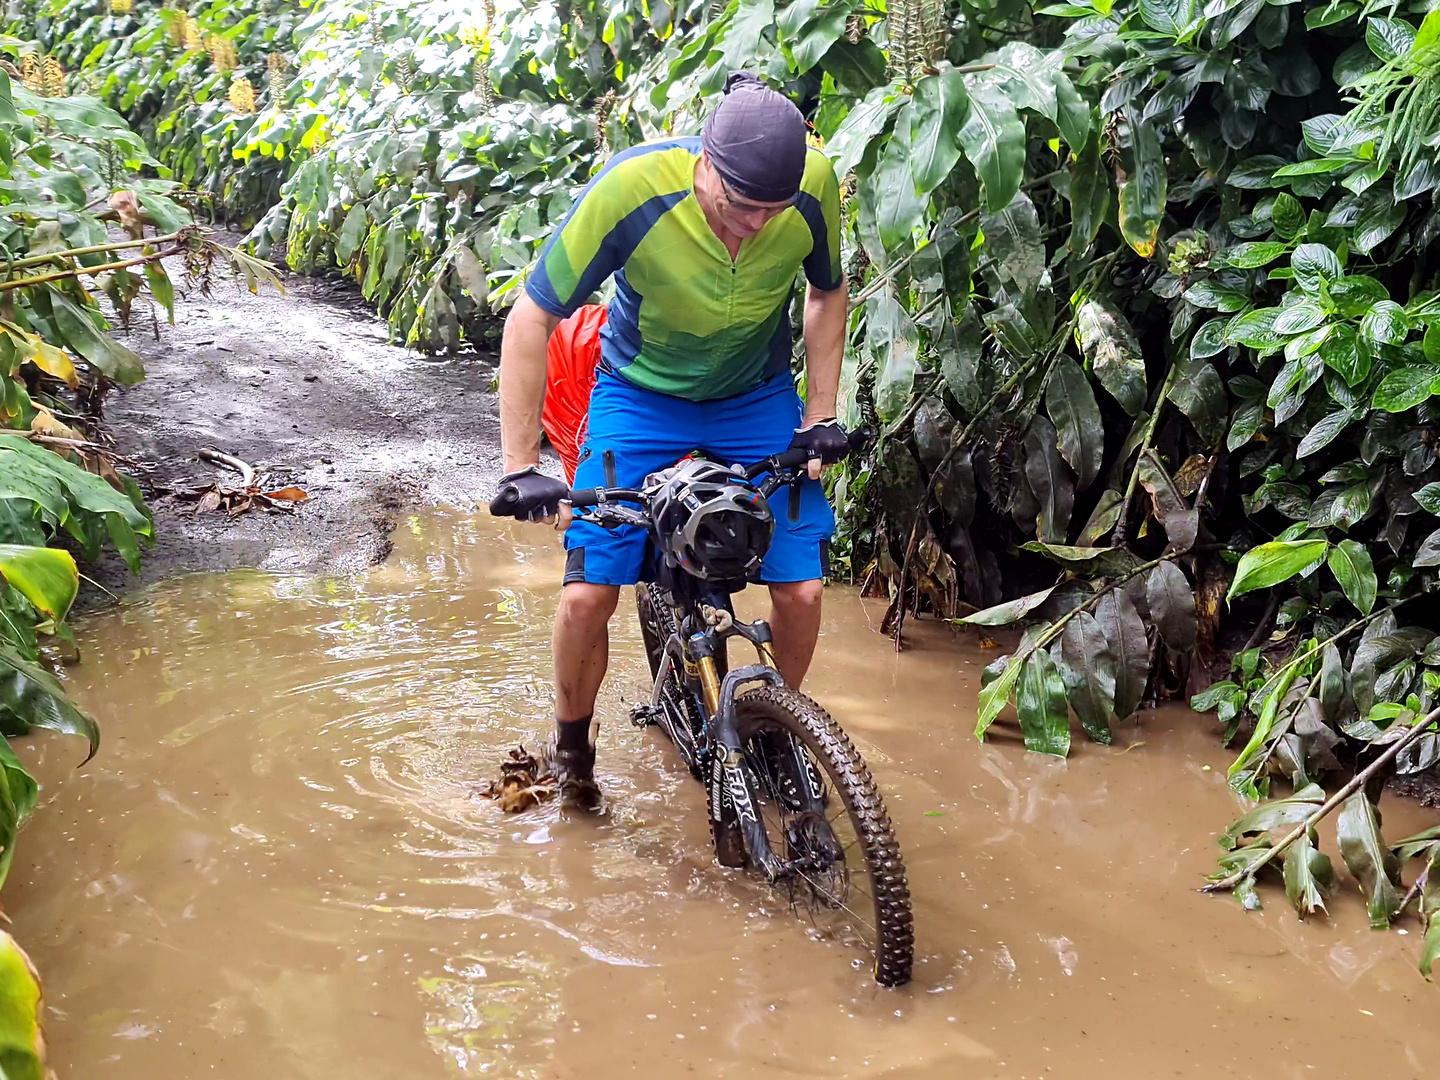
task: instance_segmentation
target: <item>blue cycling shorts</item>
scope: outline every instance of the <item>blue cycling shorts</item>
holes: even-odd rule
[[[601,370],[590,399],[587,439],[581,453],[573,487],[639,487],[646,475],[671,466],[693,450],[705,450],[727,462],[747,465],[788,449],[802,417],[802,405],[787,372],[746,393],[725,399],[695,402],[639,388],[621,376]],[[773,538],[761,568],[761,581],[768,583],[807,581],[825,577],[828,545],[836,523],[821,483],[805,478],[798,487],[798,498],[784,487],[769,498],[776,522]],[[568,553],[564,583],[582,582],[627,586],[645,578],[647,532],[630,525],[611,530],[578,519],[566,531],[564,541]],[[614,474],[607,479],[607,461]]]

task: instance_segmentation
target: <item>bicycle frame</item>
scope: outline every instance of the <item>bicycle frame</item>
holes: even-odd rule
[[[773,851],[757,809],[735,711],[735,698],[741,687],[753,683],[786,686],[774,659],[772,631],[765,620],[736,621],[730,602],[731,593],[685,575],[676,575],[684,580],[660,584],[666,604],[680,613],[679,628],[663,645],[663,654],[652,688],[650,706],[652,714],[663,709],[661,699],[667,677],[678,664],[686,679],[694,679],[700,686],[711,745],[708,806],[713,828],[727,822],[727,807],[739,826],[747,855],[772,883],[790,873],[790,866]],[[755,648],[758,662],[721,673],[717,657],[725,655],[730,638],[743,638]],[[822,809],[819,786],[806,759],[796,758],[807,781],[805,794],[815,810]]]

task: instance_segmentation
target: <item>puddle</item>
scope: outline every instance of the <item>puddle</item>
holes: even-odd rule
[[[1300,924],[1274,887],[1260,916],[1194,891],[1234,810],[1211,721],[1179,709],[1147,714],[1108,750],[1081,743],[1068,763],[1030,756],[1004,729],[982,747],[972,736],[977,679],[991,654],[931,623],[914,628],[915,647],[898,658],[875,632],[881,606],[832,588],[809,689],[861,744],[895,817],[915,898],[916,982],[899,992],[880,991],[841,946],[816,941],[756,883],[713,865],[702,794],[657,733],[631,727],[624,703],[642,692],[643,659],[631,608],[615,624],[612,677],[602,695],[600,777],[616,809],[608,822],[561,820],[552,805],[507,818],[479,795],[510,746],[535,743],[549,721],[548,640],[562,558],[553,534],[444,514],[410,519],[385,565],[330,579],[239,572],[174,579],[84,623],[72,685],[100,720],[105,741],[98,759],[76,772],[83,748],[62,738],[28,739],[20,751],[42,780],[41,806],[24,832],[4,898],[16,932],[45,975],[51,1060],[62,1077],[411,1078],[423,1076],[586,1077],[865,1077],[1416,1076],[1440,1055],[1439,994],[1415,973],[1419,934],[1371,934],[1356,892],[1334,899],[1332,920]],[[1386,801],[1388,835],[1429,822],[1419,809]]]

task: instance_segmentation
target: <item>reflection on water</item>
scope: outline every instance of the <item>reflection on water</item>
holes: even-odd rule
[[[1029,756],[1002,724],[983,747],[970,735],[979,671],[993,656],[933,625],[917,627],[916,648],[897,658],[852,591],[831,589],[819,655],[809,687],[857,739],[887,795],[911,872],[919,955],[912,987],[881,992],[841,946],[819,942],[759,885],[713,865],[701,792],[655,732],[631,728],[624,703],[643,691],[640,644],[628,612],[615,624],[614,677],[603,694],[600,775],[615,808],[608,821],[565,820],[552,805],[507,818],[479,794],[510,746],[535,743],[549,724],[548,638],[561,562],[553,534],[444,515],[411,519],[387,564],[349,577],[314,579],[245,572],[173,580],[86,622],[74,685],[106,733],[100,757],[77,772],[83,747],[49,737],[23,746],[45,787],[6,888],[6,907],[46,979],[49,1042],[61,1077],[626,1077],[640,1073],[726,1077],[1034,1077],[1415,1075],[1440,1047],[1431,1019],[1440,1000],[1413,970],[1418,935],[1370,934],[1356,895],[1337,897],[1333,920],[1299,924],[1275,889],[1258,917],[1192,889],[1213,862],[1213,835],[1233,814],[1210,722],[1179,710],[1148,715],[1110,750],[1080,744],[1068,763]],[[1387,805],[1387,831],[1402,836],[1414,809]]]

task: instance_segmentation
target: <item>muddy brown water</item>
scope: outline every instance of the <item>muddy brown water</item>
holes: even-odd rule
[[[859,742],[896,817],[914,894],[919,959],[911,987],[882,992],[842,946],[817,940],[757,882],[717,867],[708,854],[703,795],[656,731],[631,728],[623,704],[642,691],[643,656],[629,613],[616,624],[612,680],[603,695],[600,775],[615,808],[607,822],[562,819],[553,805],[506,817],[478,794],[503,751],[543,730],[549,718],[547,643],[561,562],[553,535],[443,512],[403,522],[390,560],[365,571],[328,579],[241,571],[172,579],[84,622],[73,684],[106,732],[101,755],[79,771],[80,748],[62,738],[29,739],[22,750],[43,781],[41,804],[23,835],[4,898],[16,932],[45,975],[51,1056],[62,1077],[164,1078],[671,1077],[1415,1077],[1440,1055],[1440,993],[1414,971],[1419,933],[1370,933],[1353,884],[1332,903],[1332,919],[1300,924],[1273,886],[1259,915],[1193,890],[1215,858],[1214,834],[1235,814],[1211,720],[1177,709],[1147,714],[1109,750],[1080,743],[1068,763],[1029,755],[1004,729],[982,746],[971,735],[979,673],[993,655],[938,625],[916,627],[914,649],[898,657],[870,627],[881,611],[844,588],[831,589],[811,689]],[[1387,804],[1387,834],[1428,823],[1421,810]]]

